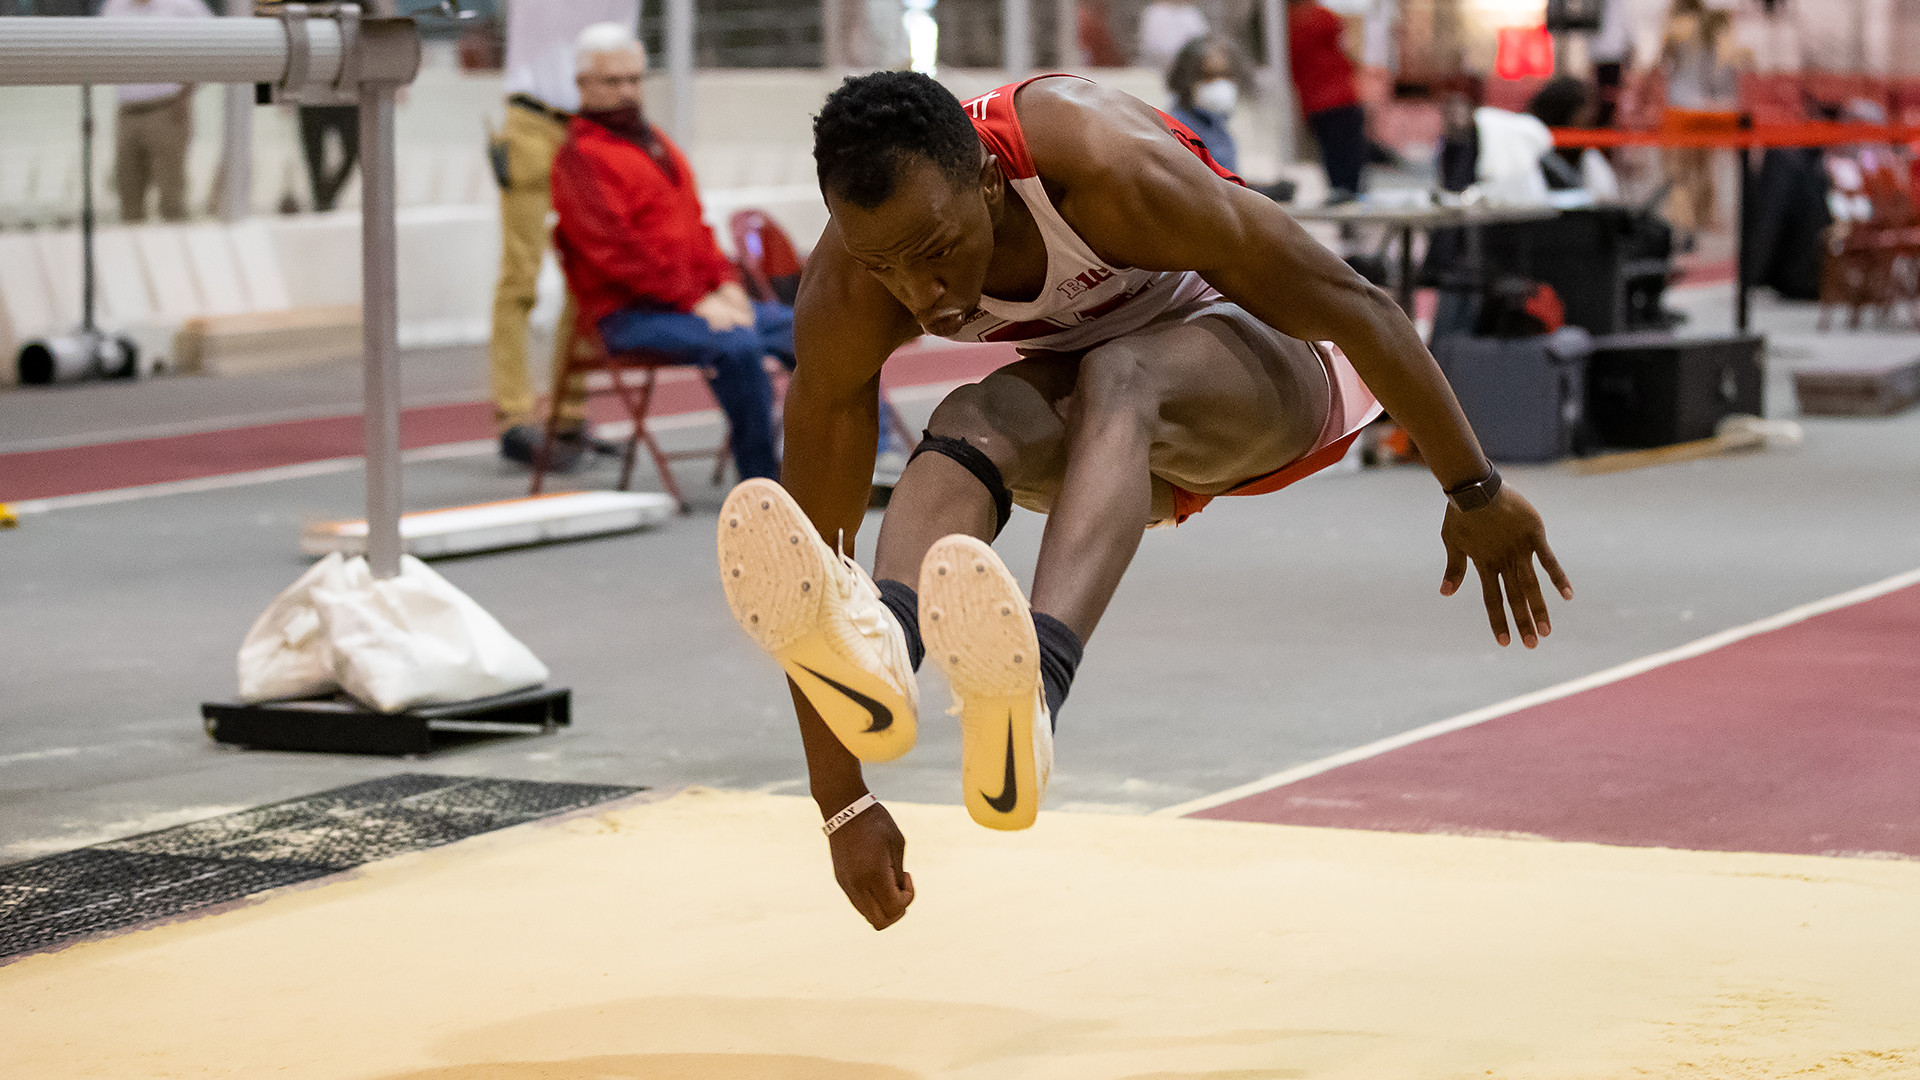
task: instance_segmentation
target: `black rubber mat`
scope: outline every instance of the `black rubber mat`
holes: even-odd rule
[[[265,890],[313,879],[402,853],[427,849],[479,834],[616,799],[645,790],[637,787],[400,774],[108,843],[0,867],[0,957],[11,956],[247,897]]]

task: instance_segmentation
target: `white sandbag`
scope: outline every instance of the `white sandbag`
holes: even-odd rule
[[[370,707],[390,713],[416,705],[470,700],[534,686],[546,681],[548,669],[480,606],[415,557],[403,556],[399,576],[376,581],[363,557],[346,560],[334,553],[315,565],[258,620],[241,651],[241,693],[246,701],[282,696],[311,696],[340,688]],[[324,684],[314,675],[324,668]]]
[[[255,621],[244,639],[238,655],[239,697],[244,701],[317,696],[338,689],[332,653],[310,595],[315,584],[339,575],[343,560],[337,553],[322,559],[282,592]]]
[[[329,581],[313,588],[313,600],[336,655],[335,673],[341,686],[358,700],[382,711],[396,711],[413,705],[468,700],[538,685],[548,677],[548,669],[481,607],[415,557],[403,556],[398,577],[375,581],[363,557],[346,562],[340,586]]]

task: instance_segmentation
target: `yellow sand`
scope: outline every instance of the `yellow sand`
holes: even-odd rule
[[[811,804],[793,798],[697,793],[509,831],[368,868],[356,877],[283,892],[243,908],[25,959],[0,969],[0,1074],[11,1080],[48,1077],[613,1078],[660,1080],[914,1080],[922,1077],[1171,1080],[1542,1078],[1920,1077],[1920,864],[1622,849],[1518,840],[1423,837],[1176,820],[1047,814],[1029,834],[990,834],[952,807],[898,806],[921,899],[901,925],[878,935],[861,923],[833,886]]]

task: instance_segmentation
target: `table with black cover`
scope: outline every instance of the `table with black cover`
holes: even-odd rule
[[[1394,283],[1395,299],[1410,318],[1414,315],[1412,298],[1415,279],[1412,256],[1414,231],[1430,232],[1446,228],[1461,228],[1467,238],[1467,252],[1462,264],[1470,272],[1482,272],[1487,268],[1479,250],[1482,235],[1487,226],[1550,221],[1563,212],[1551,206],[1508,207],[1494,206],[1394,206],[1371,203],[1365,198],[1341,204],[1315,207],[1285,207],[1297,221],[1379,226],[1399,232],[1399,264]]]

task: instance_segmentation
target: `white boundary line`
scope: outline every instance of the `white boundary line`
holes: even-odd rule
[[[1181,817],[1289,784],[1431,738],[1624,679],[1724,647],[1729,644],[1920,583],[1919,568],[1862,587],[1796,607],[1761,620],[1716,633],[1690,643],[1544,689],[1536,691],[1291,768],[1231,789],[1150,812],[1155,816]]]

